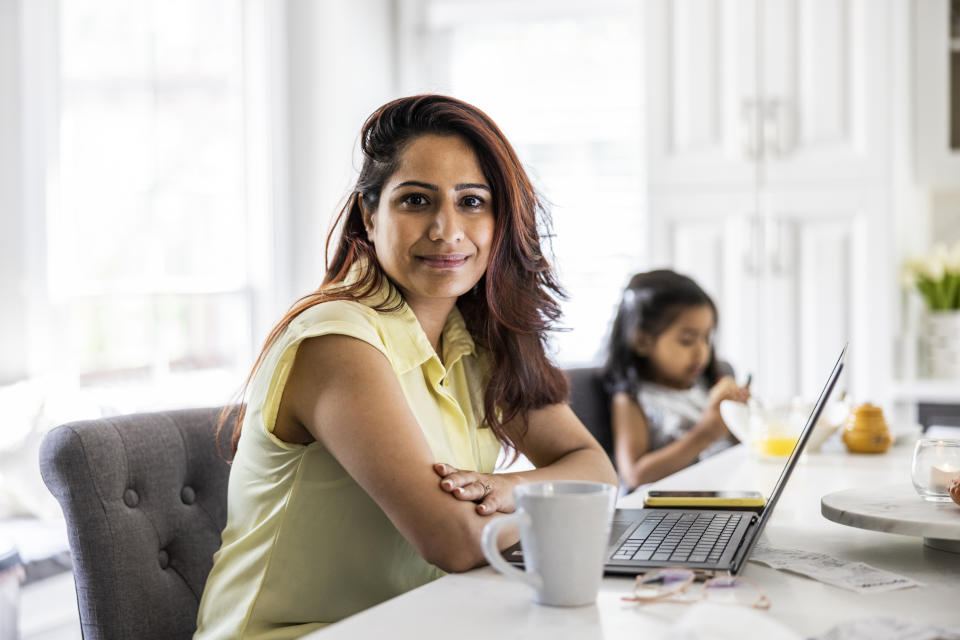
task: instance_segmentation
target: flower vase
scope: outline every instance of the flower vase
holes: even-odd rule
[[[930,311],[927,316],[925,341],[929,377],[943,379],[960,379],[960,310],[948,310],[946,311]]]

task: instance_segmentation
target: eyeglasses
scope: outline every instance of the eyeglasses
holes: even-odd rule
[[[745,606],[761,609],[769,609],[770,601],[757,585],[743,578],[735,576],[720,576],[709,579],[704,584],[699,597],[686,597],[688,587],[693,584],[697,576],[696,572],[688,569],[665,568],[637,575],[633,588],[633,596],[624,596],[622,600],[636,602],[669,602],[692,603],[704,600],[715,603]]]

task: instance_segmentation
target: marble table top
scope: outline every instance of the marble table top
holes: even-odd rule
[[[854,527],[878,531],[946,540],[960,540],[960,506],[952,502],[931,502],[923,500],[909,484],[892,485],[849,489],[828,494],[821,498],[821,514],[832,521]]]

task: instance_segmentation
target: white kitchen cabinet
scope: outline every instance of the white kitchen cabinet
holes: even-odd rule
[[[844,184],[882,179],[885,173],[887,101],[889,6],[885,0],[655,0],[646,5],[650,182],[653,190],[676,190],[697,184],[723,190],[763,185]]]
[[[645,4],[645,31],[647,35],[647,146],[649,162],[648,175],[651,188],[664,189],[679,185],[721,185],[725,188],[747,188],[755,182],[758,142],[750,110],[756,101],[756,78],[752,62],[756,60],[752,2],[680,1],[655,0]]]
[[[913,41],[916,75],[913,90],[914,161],[917,181],[929,187],[956,189],[960,184],[960,16],[960,0],[918,0],[913,3]]]
[[[654,0],[646,7],[650,266],[668,265],[697,279],[715,297],[720,309],[719,353],[732,360],[740,374],[752,373],[757,394],[774,402],[797,396],[814,398],[843,343],[850,341],[847,376],[842,384],[858,400],[878,399],[890,375],[891,291],[896,285],[890,242],[889,182],[890,2],[858,0]]]
[[[780,402],[797,395],[814,398],[841,346],[849,340],[848,374],[842,385],[859,401],[874,400],[883,383],[882,373],[889,354],[885,346],[889,320],[885,315],[885,259],[883,255],[884,230],[876,221],[883,210],[882,195],[859,189],[837,189],[827,192],[794,191],[765,199],[766,216],[755,216],[755,199],[735,194],[664,195],[651,198],[651,209],[658,211],[650,227],[653,264],[668,265],[695,278],[718,303],[720,320],[717,351],[735,365],[741,382],[748,372],[753,374],[754,389],[760,397]]]

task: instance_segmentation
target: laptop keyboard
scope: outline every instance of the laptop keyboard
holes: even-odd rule
[[[742,518],[742,514],[718,513],[668,513],[650,513],[620,546],[612,556],[611,560],[628,560],[701,563],[718,561]]]

